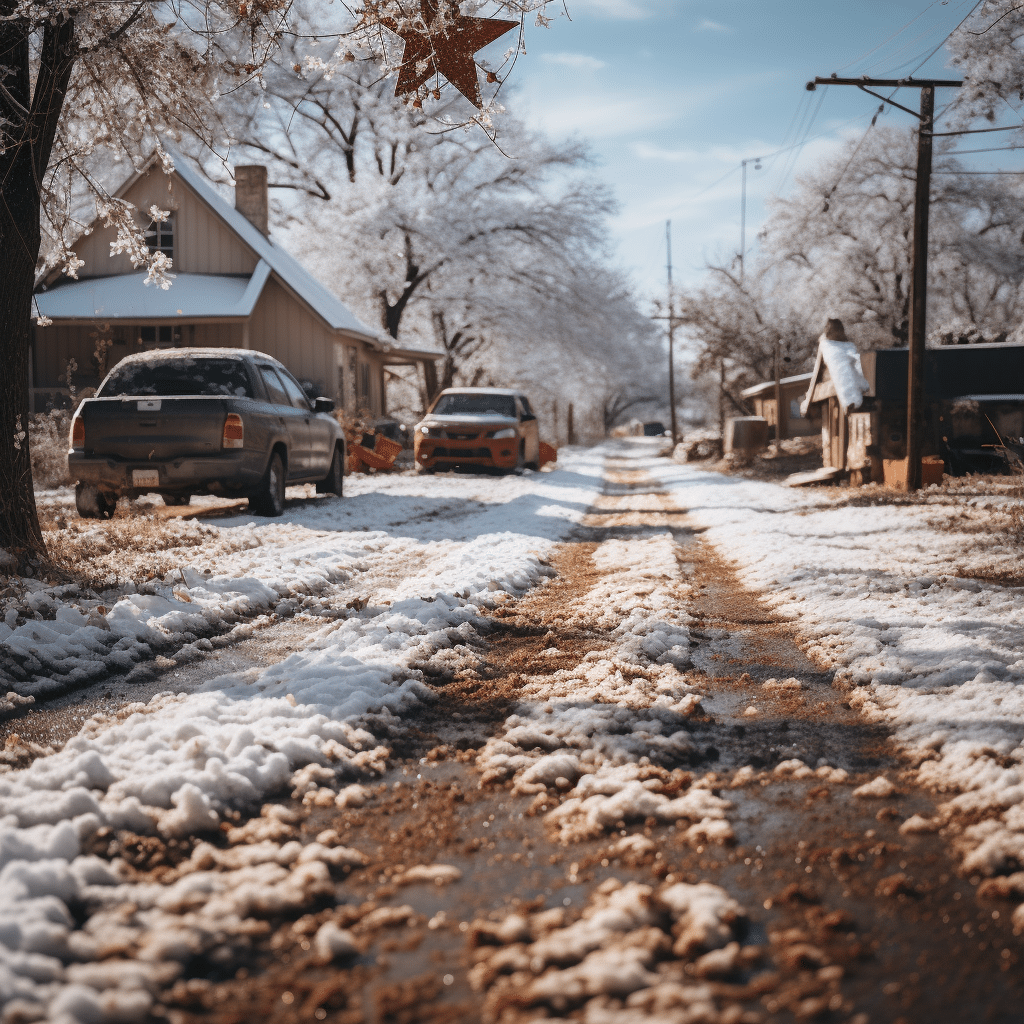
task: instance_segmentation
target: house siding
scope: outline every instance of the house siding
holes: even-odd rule
[[[334,348],[335,333],[315,316],[272,276],[265,287],[252,315],[249,330],[249,348],[267,353],[280,361],[300,380],[314,382],[322,395],[333,396],[337,390]]]
[[[259,261],[257,255],[189,188],[175,174],[167,178],[159,168],[153,168],[139,179],[123,197],[137,208],[136,220],[144,229],[149,223],[148,209],[153,205],[163,210],[170,210],[174,219],[174,247],[173,270],[184,273],[251,274]],[[79,272],[80,278],[132,273],[136,271],[126,253],[110,257],[110,244],[117,238],[114,229],[97,226],[93,233],[82,238],[74,249],[85,265]]]

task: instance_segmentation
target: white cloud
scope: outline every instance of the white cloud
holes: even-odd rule
[[[578,134],[595,138],[607,138],[650,128],[674,119],[678,113],[669,100],[656,104],[645,98],[635,97],[623,97],[621,93],[596,94],[589,92],[585,94],[547,98],[531,96],[529,105],[530,121],[556,136]]]
[[[649,18],[653,13],[643,0],[571,0],[569,7],[570,15],[580,12],[591,13],[608,18],[635,20]]]
[[[586,54],[567,52],[556,52],[554,53],[543,53],[541,59],[547,63],[561,65],[580,71],[596,71],[606,67],[605,62]]]
[[[697,31],[709,31],[729,33],[733,31],[731,27],[722,23],[707,19],[703,19],[697,26]]]

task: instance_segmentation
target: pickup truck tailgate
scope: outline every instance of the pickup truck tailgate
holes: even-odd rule
[[[88,399],[80,409],[85,429],[85,451],[90,454],[115,457],[121,460],[161,460],[219,454],[222,446],[223,428],[230,400],[217,397],[117,398]]]

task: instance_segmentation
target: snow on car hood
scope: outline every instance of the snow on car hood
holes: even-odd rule
[[[518,426],[518,420],[514,417],[510,417],[493,414],[472,414],[468,413],[453,415],[433,415],[425,418],[416,426],[439,427],[472,426],[482,429],[486,427],[497,427]]]

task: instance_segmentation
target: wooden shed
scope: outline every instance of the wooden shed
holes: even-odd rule
[[[800,404],[812,374],[806,373],[780,379],[782,413],[781,420],[781,431],[778,431],[779,418],[776,408],[775,381],[769,381],[748,388],[740,392],[742,398],[753,407],[754,415],[764,418],[769,426],[769,437],[787,438],[811,435],[817,432],[818,427],[800,413]]]
[[[990,343],[929,348],[925,351],[922,457],[941,458],[948,473],[958,476],[968,472],[1001,472],[1006,466],[992,446],[998,443],[999,437],[1016,439],[1024,435],[1024,344]],[[907,347],[868,351],[857,355],[857,370],[863,381],[858,401],[845,403],[837,396],[827,361],[820,350],[802,407],[809,418],[820,423],[823,440],[823,464],[849,474],[852,483],[884,480],[884,466],[906,458]]]

